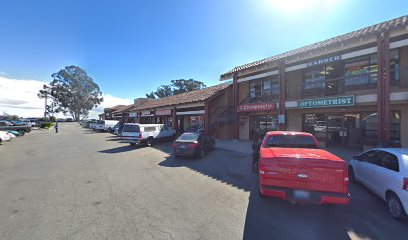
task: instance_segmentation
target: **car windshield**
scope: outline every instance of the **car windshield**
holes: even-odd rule
[[[278,135],[274,136],[271,136],[267,141],[265,145],[265,147],[269,147],[288,148],[317,148],[316,144],[312,137],[308,136],[296,135]]]
[[[127,124],[125,126],[124,124],[123,132],[140,132],[140,130],[139,125]]]
[[[181,140],[185,141],[189,140],[194,141],[198,139],[200,135],[199,133],[185,133],[181,135],[177,140]]]

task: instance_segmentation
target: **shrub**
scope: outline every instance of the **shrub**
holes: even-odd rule
[[[48,129],[56,125],[55,124],[54,122],[43,122],[42,124],[41,122],[40,128],[43,128]]]

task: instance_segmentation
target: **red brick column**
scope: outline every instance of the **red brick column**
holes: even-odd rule
[[[279,113],[280,115],[284,115],[285,119],[285,123],[280,123],[279,126],[279,130],[288,130],[286,129],[287,123],[286,125],[287,119],[285,105],[286,94],[286,90],[285,71],[285,63],[283,62],[281,62],[279,66],[279,84],[280,88],[279,103]]]
[[[204,118],[204,133],[207,135],[209,135],[210,132],[209,129],[211,118],[210,109],[211,111],[210,104],[210,100],[207,100],[205,103],[204,109],[205,113]]]
[[[237,80],[237,76],[236,73],[234,73],[233,78],[233,89],[234,115],[234,131],[233,138],[235,139],[239,139],[239,114],[237,110],[238,110],[239,102],[239,88]]]

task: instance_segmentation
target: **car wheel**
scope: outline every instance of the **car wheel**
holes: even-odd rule
[[[260,186],[258,189],[258,195],[261,197],[265,197],[265,195],[263,195],[260,189]]]
[[[111,130],[113,129],[109,128],[108,127],[107,132],[111,133],[113,131]]]
[[[137,145],[134,143],[130,143],[131,148],[132,147],[135,147]]]
[[[23,130],[18,130],[18,133],[22,135],[21,136],[25,135],[25,131]]]
[[[396,194],[392,193],[388,195],[387,201],[387,205],[388,209],[394,219],[400,219],[405,216],[405,212],[400,200]]]
[[[146,146],[148,146],[149,147],[153,145],[154,139],[151,137],[149,137],[146,142]]]
[[[353,167],[349,166],[348,170],[349,174],[349,178],[350,182],[356,182],[355,174],[354,171]]]

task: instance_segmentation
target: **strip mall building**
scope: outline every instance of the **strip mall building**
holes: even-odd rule
[[[356,147],[373,146],[381,142],[391,143],[396,146],[408,147],[408,16],[404,16],[294,50],[258,61],[237,67],[221,75],[221,81],[233,79],[233,98],[235,113],[233,125],[235,139],[252,139],[257,135],[272,130],[282,130],[305,131],[314,134],[322,145]]]

